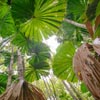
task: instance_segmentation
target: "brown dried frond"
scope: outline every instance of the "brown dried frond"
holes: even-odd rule
[[[82,45],[77,51],[74,56],[73,62],[74,68],[74,70],[77,76],[80,80],[84,81],[84,82],[92,94],[96,100],[100,100],[100,45],[91,45],[86,43]]]

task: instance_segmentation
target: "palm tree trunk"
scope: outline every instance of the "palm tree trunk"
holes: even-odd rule
[[[73,100],[79,100],[77,98],[70,89],[68,85],[67,85],[65,81],[62,81],[62,82],[71,96],[72,96]]]
[[[17,60],[18,73],[19,80],[24,80],[24,62],[23,58],[19,49],[17,50],[18,60],[17,58],[18,62]]]
[[[14,61],[13,48],[12,49],[12,53],[9,66],[8,67],[8,79],[7,86],[7,90],[11,85],[12,77],[13,71],[13,67],[12,69]]]

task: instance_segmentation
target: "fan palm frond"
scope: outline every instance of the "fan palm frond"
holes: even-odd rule
[[[46,38],[50,35],[56,33],[62,21],[65,14],[66,3],[65,0],[37,0],[39,1],[35,0],[13,0],[12,5],[12,14],[15,21],[17,27],[19,27],[21,32],[27,37],[31,39],[37,40],[41,40],[43,36],[44,37]]]

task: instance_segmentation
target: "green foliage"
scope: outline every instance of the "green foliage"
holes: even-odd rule
[[[83,100],[87,100],[88,99],[89,100],[94,100],[91,94],[85,84],[82,82],[80,85],[80,91],[83,98]],[[87,99],[86,99],[86,98],[87,98]]]
[[[25,79],[30,82],[32,82],[41,78],[41,75],[46,76],[49,74],[50,66],[50,60],[51,56],[50,54],[50,50],[48,46],[42,43],[36,41],[40,41],[44,38],[43,37],[47,38],[53,34],[57,34],[58,29],[59,29],[65,14],[66,4],[66,0],[12,0],[12,4],[10,6],[7,4],[7,0],[0,0],[0,36],[4,39],[8,38],[13,35],[14,37],[10,38],[11,40],[11,44],[20,48],[23,54],[26,58],[25,59]],[[52,68],[55,75],[59,78],[63,80],[63,79],[67,79],[67,81],[73,82],[77,82],[77,79],[73,71],[72,64],[73,56],[75,52],[76,49],[72,42],[67,42],[70,41],[75,41],[76,45],[81,44],[81,41],[83,41],[84,34],[86,34],[85,37],[86,38],[87,33],[86,29],[82,29],[78,28],[75,26],[65,22],[63,22],[62,28],[60,32],[61,34],[62,41],[63,43],[58,47],[57,52],[57,53],[54,57],[53,62],[53,66]],[[67,14],[66,18],[73,20],[80,23],[84,23],[84,19],[86,16],[85,14],[86,12],[88,1],[92,3],[93,0],[68,0],[67,4],[68,4],[67,10]],[[63,84],[61,84],[56,87],[56,91],[57,95],[60,99],[61,100],[72,100],[72,97],[68,94],[66,94],[65,89],[62,85]],[[89,19],[94,18],[95,14],[95,10],[96,11],[96,15],[97,17],[100,13],[99,9],[100,7],[100,1],[98,5],[99,6],[95,5],[89,6],[88,5],[87,16]],[[3,50],[5,51],[0,53],[1,59],[4,59],[4,65],[7,66],[9,65],[11,56],[11,52],[9,52],[9,49],[5,47],[8,51]],[[5,90],[7,81],[7,74],[0,74],[0,93],[1,93]],[[81,83],[81,89],[82,93],[87,93],[88,91],[85,86]],[[98,27],[95,33],[96,36],[99,36],[99,27]],[[14,62],[16,62],[16,55],[14,52]],[[0,47],[1,49],[1,45],[0,43]],[[56,82],[55,80],[54,85]]]
[[[0,2],[5,3],[8,1],[6,0],[0,0]]]
[[[73,98],[68,94],[67,94],[63,91],[61,95],[59,96],[60,100],[73,100]]]
[[[88,36],[87,32],[88,33],[86,29],[83,29],[74,25],[70,23],[66,22],[66,20],[64,22],[63,20],[62,27],[60,27],[60,30],[58,36],[58,41],[62,42],[65,41],[73,41],[77,43],[75,44],[80,44],[80,42],[84,40],[83,36],[84,37]],[[76,0],[78,1],[74,0],[68,0],[67,3],[67,14],[65,19],[69,19],[71,21],[72,21],[76,22],[81,23],[83,24],[86,18],[86,9],[88,4],[88,0]]]
[[[60,45],[57,50],[57,53],[54,57],[53,64],[53,68],[54,74],[58,77],[62,79],[67,79],[67,81],[73,81],[73,82],[77,80],[75,77],[75,75],[73,71],[72,64],[73,56],[75,52],[75,47],[72,42],[65,42],[65,43]]]
[[[7,68],[10,64],[11,56],[12,53],[8,51],[4,50],[6,51],[1,51],[0,54],[1,58],[4,59],[3,65],[4,64]],[[16,57],[17,57],[16,53],[14,53],[14,64],[16,61]]]
[[[47,51],[50,51],[49,47],[43,43],[39,42],[36,42],[32,40],[30,40],[23,35],[22,33],[17,33],[19,34],[15,34],[17,35],[13,38],[12,43],[13,44],[22,49],[21,50],[21,51],[28,54],[28,55],[32,55],[33,54],[37,55],[38,52],[38,56],[42,57],[41,59],[43,59],[44,56],[45,59],[44,55],[43,57],[44,53],[47,54],[45,56],[49,58],[50,56],[51,55],[47,53]],[[46,52],[45,52],[45,51],[46,51]],[[43,54],[43,55],[42,55],[42,54]]]
[[[50,55],[50,51],[49,47],[45,44],[40,42],[30,42],[29,47],[29,52],[31,55],[32,53],[35,58],[36,63],[39,59],[40,61],[47,60],[45,59],[52,57]]]
[[[0,74],[0,94],[2,94],[6,88],[7,78],[7,74],[1,73]]]
[[[11,57],[11,53],[6,51],[3,51],[1,55],[4,57],[4,64],[7,68],[9,66]]]
[[[70,19],[77,20],[77,18],[79,22],[80,17],[83,17],[85,12],[88,1],[89,0],[76,0],[78,1],[74,0],[68,0],[67,14],[67,17]]]
[[[63,85],[61,80],[56,78],[55,76],[51,76],[50,78],[48,77],[44,77],[44,80],[40,79],[40,80],[34,82],[33,84],[40,88],[41,88],[41,89],[45,94],[48,99],[51,99],[52,97],[52,100],[56,99],[57,100],[73,100],[69,93],[67,92],[64,86],[65,85]],[[45,79],[45,83],[44,85],[44,81]],[[54,92],[55,90],[55,94]]]
[[[86,13],[88,20],[91,20],[89,21],[93,20],[96,16],[96,9],[98,4],[100,0],[93,0],[93,2],[91,2],[88,6]]]
[[[81,83],[81,89],[82,93],[84,93],[88,92],[88,90],[85,84],[83,83]]]
[[[56,33],[61,23],[65,13],[66,4],[65,0],[54,0],[56,1],[52,0],[13,0],[12,5],[12,14],[16,25],[25,36],[31,39],[34,39],[35,41],[39,40],[38,41],[42,40],[43,35],[46,38],[52,34]]]
[[[26,74],[25,76],[27,80],[32,82],[33,80],[38,79],[39,79],[41,75],[48,75],[49,73],[50,66],[49,65],[49,60],[51,56],[50,55],[50,50],[46,44],[42,43],[33,43],[32,45],[31,43],[29,50],[31,55],[29,56],[32,56],[28,59],[29,65],[29,67],[27,67]]]
[[[10,12],[10,8],[7,4],[3,3],[0,2],[0,36],[5,37],[7,37],[15,33],[14,21],[13,20]]]
[[[17,33],[14,37],[11,42],[12,42],[12,44],[22,49],[20,50],[25,53],[26,51],[27,53],[29,48],[30,42],[31,41],[27,38],[21,33]]]
[[[2,18],[6,15],[9,10],[9,6],[6,4],[2,2],[0,2],[0,18]]]
[[[79,42],[83,41],[83,35],[87,35],[87,31],[85,29],[81,29],[71,24],[69,24],[70,23],[64,22],[62,24],[61,30],[59,31],[59,34],[60,36],[58,36],[58,39],[60,39],[61,40],[61,42],[64,42],[64,41],[72,41],[72,40],[78,43]],[[58,41],[58,42],[60,42]],[[61,37],[61,38],[60,37]]]
[[[94,34],[94,39],[98,37],[100,37],[100,25],[99,25],[96,30]]]
[[[99,2],[96,9],[96,16],[100,15],[100,2]]]
[[[26,66],[25,78],[27,81],[32,82],[35,80],[37,80],[41,78],[40,76],[43,75],[45,76],[49,74],[49,70],[50,68],[48,63],[46,62],[37,62],[39,63],[33,62],[33,65],[30,64],[27,68]]]
[[[63,22],[62,25],[63,37],[64,42],[65,41],[68,40],[72,40],[74,36],[74,34],[73,34],[76,28],[75,26],[65,22]]]

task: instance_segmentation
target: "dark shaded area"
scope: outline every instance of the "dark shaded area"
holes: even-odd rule
[[[9,5],[11,5],[12,1],[13,0],[8,0],[7,3]]]
[[[98,4],[100,0],[95,0],[90,4],[88,4],[88,10],[87,8],[86,14],[88,18],[89,21],[90,19],[90,21],[94,19],[95,17],[96,9]]]

